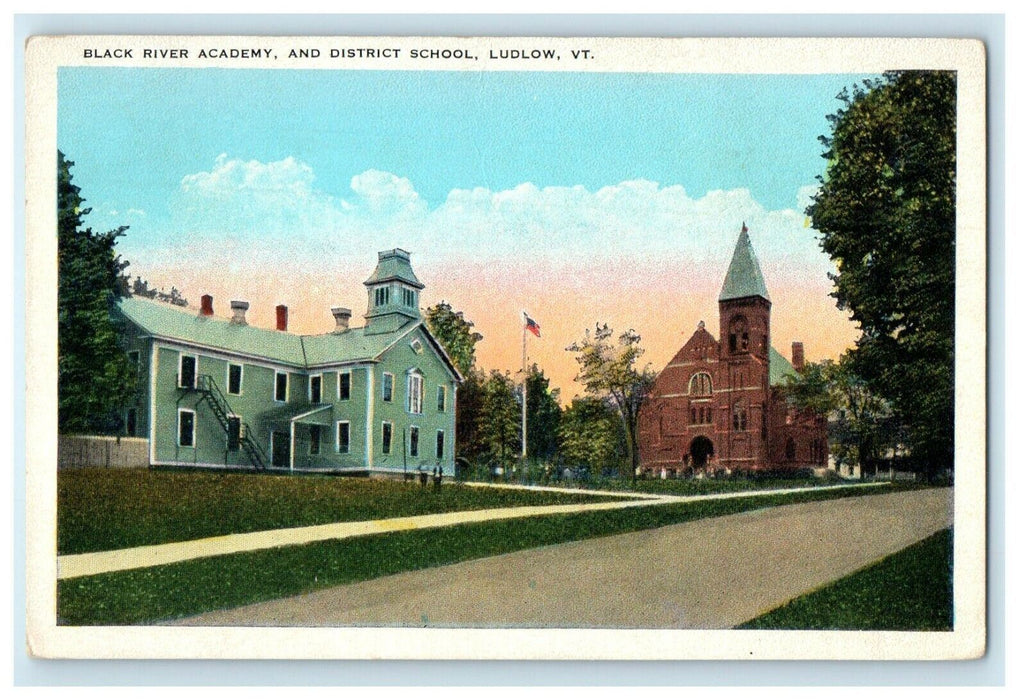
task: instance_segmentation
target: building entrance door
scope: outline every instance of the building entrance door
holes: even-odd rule
[[[698,436],[692,442],[690,447],[691,465],[695,469],[702,469],[706,467],[710,458],[714,453],[714,449],[712,441],[708,438],[704,436]]]
[[[283,432],[272,432],[272,466],[277,467],[290,467],[290,434]]]

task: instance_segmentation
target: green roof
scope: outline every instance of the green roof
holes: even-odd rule
[[[738,239],[719,297],[719,301],[758,296],[769,300],[768,292],[745,226]]]
[[[797,377],[798,375],[791,363],[780,353],[770,346],[769,359],[769,382],[771,386],[774,386],[783,384],[787,376],[792,376]]]
[[[416,324],[408,324],[395,332],[364,335],[364,328],[353,328],[347,332],[305,336],[245,325],[233,324],[221,318],[200,316],[196,312],[136,297],[120,299],[118,306],[122,314],[145,333],[159,338],[218,349],[231,353],[261,358],[303,368],[336,363],[349,363],[373,360]]]
[[[407,283],[419,289],[423,289],[424,285],[418,280],[413,271],[410,262],[410,253],[404,250],[396,248],[378,253],[378,263],[372,275],[364,284],[369,285],[394,280],[399,280]]]

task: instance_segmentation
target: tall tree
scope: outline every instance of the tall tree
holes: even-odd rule
[[[628,464],[626,443],[618,411],[605,400],[593,397],[574,398],[564,412],[559,427],[559,452],[561,460],[567,465],[584,466],[594,473],[600,473],[608,469],[623,470]]]
[[[475,345],[483,339],[482,335],[474,330],[474,324],[463,317],[463,312],[453,310],[450,304],[444,301],[425,310],[425,321],[431,332],[442,345],[461,374],[467,376],[475,366]]]
[[[854,367],[872,391],[886,399],[909,428],[913,451],[930,471],[954,465],[954,286],[955,254],[955,73],[898,71],[839,96],[844,106],[831,117],[832,135],[822,138],[829,164],[819,192],[808,210],[813,227],[821,233],[821,246],[837,266],[833,293],[839,308],[847,310],[862,331],[853,357]]]
[[[828,360],[818,363],[807,363],[797,376],[788,376],[782,389],[787,401],[799,411],[807,411],[814,415],[834,414],[831,432],[832,447],[838,462],[860,465],[864,475],[870,465],[879,455],[880,449],[893,431],[893,419],[885,401],[871,390],[868,384],[856,370],[855,355],[850,351],[841,356],[839,363]]]
[[[550,389],[550,381],[535,363],[529,369],[527,377],[527,453],[528,459],[545,460],[553,458],[558,448],[558,432],[561,414],[559,402],[559,389]]]
[[[122,428],[122,410],[134,394],[135,374],[121,345],[121,330],[111,314],[113,305],[124,290],[123,270],[129,265],[115,251],[116,241],[128,227],[124,227],[98,234],[82,224],[90,209],[82,207],[80,188],[72,183],[71,167],[75,164],[58,151],[57,157],[58,263],[58,428],[61,433],[99,432],[104,433],[119,433]]]
[[[477,416],[477,424],[478,438],[483,456],[505,468],[514,457],[519,455],[521,441],[520,406],[515,385],[509,374],[492,370],[484,382],[480,412]]]
[[[636,478],[638,465],[638,416],[643,402],[655,379],[655,373],[648,367],[640,369],[636,366],[644,351],[640,346],[641,336],[631,329],[614,338],[614,331],[606,324],[596,325],[594,335],[587,331],[583,339],[569,346],[567,350],[574,353],[579,369],[575,380],[580,382],[590,396],[608,399],[616,409],[620,416],[627,444],[632,479]]]

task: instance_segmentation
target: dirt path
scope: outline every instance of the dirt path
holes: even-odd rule
[[[803,593],[826,584],[953,524],[953,490],[932,489],[792,505],[670,526],[659,529],[535,549],[332,588],[311,594],[196,616],[179,624],[305,626],[360,625],[392,626],[682,628],[732,628]]]

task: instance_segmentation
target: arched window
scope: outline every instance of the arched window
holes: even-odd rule
[[[741,315],[733,317],[729,325],[729,348],[731,353],[741,353],[748,352],[749,339],[748,334],[748,324],[746,318]]]
[[[742,401],[738,401],[733,404],[732,419],[732,423],[734,431],[747,431],[747,413]]]
[[[688,393],[691,395],[704,396],[712,394],[712,383],[711,376],[707,373],[701,372],[693,375],[690,379]]]

